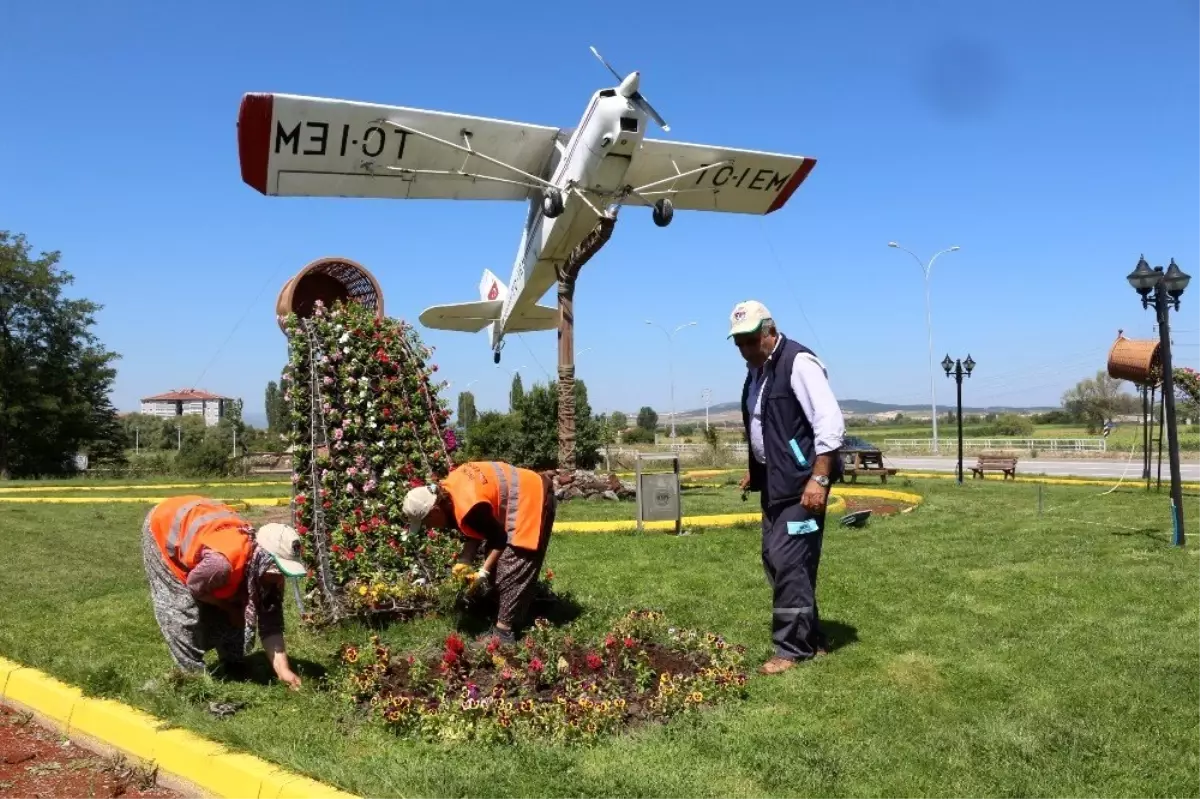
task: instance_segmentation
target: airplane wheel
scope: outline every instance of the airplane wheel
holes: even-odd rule
[[[543,193],[542,204],[542,210],[544,215],[548,218],[556,218],[564,211],[564,201],[562,193],[556,189],[548,189]]]
[[[665,227],[669,225],[673,217],[673,205],[669,199],[663,198],[657,201],[654,205],[652,213],[652,217],[655,224],[660,227]]]
[[[501,353],[499,352],[495,352],[493,358],[494,356],[494,362],[495,364],[499,364],[501,359]]]

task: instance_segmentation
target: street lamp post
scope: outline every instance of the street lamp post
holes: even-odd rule
[[[676,333],[685,328],[696,325],[696,321],[689,322],[678,326],[669,332],[663,327],[657,323],[650,320],[645,320],[645,324],[657,327],[662,330],[668,339],[668,354],[670,381],[671,419],[671,427],[670,434],[671,444],[674,445],[676,437],[675,426],[675,410],[673,364],[673,354],[672,350],[673,338]]]
[[[887,246],[899,249],[911,255],[921,268],[924,277],[926,312],[927,322],[929,370],[931,386],[932,447],[933,454],[937,454],[939,450],[935,380],[934,382],[933,342],[931,316],[930,283],[931,272],[934,261],[942,254],[959,250],[960,246],[952,246],[939,252],[932,256],[927,264],[923,263],[919,257],[893,240]]]
[[[951,359],[948,353],[941,363],[947,377],[954,377],[957,385],[957,425],[958,457],[956,473],[958,483],[962,485],[964,476],[963,454],[962,405],[962,385],[964,373],[968,378],[976,365],[969,353],[965,361]]]
[[[702,391],[702,398],[705,404],[705,428],[706,434],[709,429],[709,407],[711,396],[711,389],[705,387]]]
[[[1180,299],[1190,280],[1190,276],[1183,272],[1172,258],[1166,272],[1160,265],[1151,270],[1143,255],[1132,273],[1127,276],[1128,281],[1141,297],[1143,308],[1155,307],[1160,336],[1164,410],[1168,439],[1174,533],[1173,544],[1183,547],[1185,540],[1182,501],[1180,460],[1175,405],[1173,372],[1169,323],[1169,309],[1173,306],[1177,312],[1180,306]]]

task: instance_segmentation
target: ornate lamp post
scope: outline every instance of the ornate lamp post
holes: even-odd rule
[[[1155,307],[1160,336],[1164,410],[1168,439],[1174,535],[1173,544],[1183,546],[1185,541],[1182,502],[1179,447],[1176,421],[1173,372],[1169,326],[1169,310],[1172,305],[1177,312],[1180,306],[1180,299],[1190,280],[1190,276],[1183,272],[1172,259],[1166,271],[1160,266],[1151,269],[1143,255],[1132,273],[1127,276],[1128,281],[1141,297],[1143,308]]]
[[[952,360],[947,353],[941,364],[948,377],[954,377],[957,385],[957,427],[958,445],[957,480],[959,484],[963,484],[963,441],[962,418],[962,385],[964,373],[968,378],[976,365],[969,353],[965,361]]]

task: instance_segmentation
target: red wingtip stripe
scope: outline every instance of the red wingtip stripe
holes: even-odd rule
[[[273,116],[273,94],[245,94],[242,100],[239,111],[237,125],[238,147],[242,178],[245,183],[263,194],[267,194],[270,139]]]
[[[796,170],[792,177],[780,192],[766,213],[771,213],[783,207],[794,192],[805,179],[815,166],[817,159],[805,158]]]

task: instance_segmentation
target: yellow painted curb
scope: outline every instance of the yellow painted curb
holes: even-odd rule
[[[621,520],[570,521],[556,522],[553,528],[553,533],[581,533],[630,531],[638,529],[636,519],[623,519]],[[760,522],[762,517],[760,510],[752,512],[686,516],[682,518],[682,527],[717,527]],[[643,530],[674,530],[675,522],[668,520],[643,522]],[[845,501],[832,494],[827,507],[827,514],[842,513],[845,509]]]
[[[833,496],[861,496],[892,499],[916,505],[924,502],[924,497],[918,494],[879,488],[872,488],[853,486],[848,487],[840,485],[834,490]]]
[[[237,483],[231,482],[199,483],[159,484],[121,484],[90,486],[34,486],[0,487],[0,493],[41,492],[128,490],[159,490],[193,488],[224,487],[239,487],[284,486],[292,483],[284,481],[254,481]]]
[[[151,497],[29,497],[0,496],[0,503],[82,504],[104,504],[111,503],[148,504],[153,505],[170,498],[166,496]],[[243,506],[287,506],[292,502],[290,497],[244,498],[225,500],[221,500],[218,496],[217,500],[236,508],[239,504]]]
[[[293,797],[300,799],[327,797],[354,799],[353,795],[286,770],[252,755],[231,751],[222,745],[181,729],[167,727],[157,718],[113,700],[85,697],[79,689],[18,663],[0,657],[0,700],[34,712],[54,723],[68,736],[85,736],[144,762],[155,762],[161,772],[190,783],[208,794],[219,797]]]

